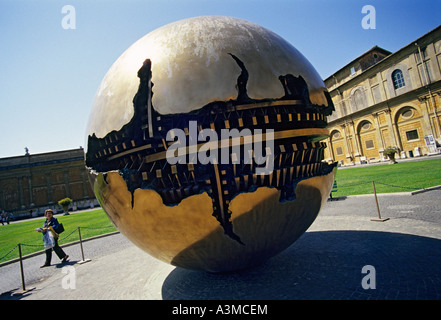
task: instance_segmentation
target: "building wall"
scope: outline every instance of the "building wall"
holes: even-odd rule
[[[33,155],[28,154],[23,156],[4,158],[0,158],[0,210],[18,213],[28,212],[32,209],[34,213],[41,213],[47,208],[60,209],[57,203],[60,199],[68,197],[74,200],[74,206],[83,207],[90,207],[91,203],[95,205],[95,197],[89,182],[84,162],[84,149],[77,149]]]
[[[441,146],[441,27],[438,27],[407,46],[392,54],[385,55],[385,50],[376,47],[370,50],[357,61],[353,61],[330,77],[325,81],[337,111],[327,119],[330,132],[325,157],[327,161],[338,161],[343,164],[352,164],[359,163],[365,159],[372,161],[383,161],[383,150],[389,146],[396,147],[400,152],[399,157],[431,154],[439,150],[427,146],[424,137],[432,135]],[[379,62],[373,61],[372,56],[378,57]],[[357,69],[353,66],[362,66]]]

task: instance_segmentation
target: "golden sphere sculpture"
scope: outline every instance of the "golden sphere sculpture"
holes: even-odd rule
[[[189,269],[216,272],[232,271],[256,265],[284,250],[306,231],[327,199],[333,184],[336,165],[323,162],[325,144],[322,140],[328,137],[326,118],[335,108],[319,75],[304,56],[280,36],[256,24],[236,18],[209,16],[183,20],[161,27],[138,40],[119,57],[106,74],[97,92],[88,123],[86,163],[97,199],[113,223],[128,239],[151,255],[170,264]]]

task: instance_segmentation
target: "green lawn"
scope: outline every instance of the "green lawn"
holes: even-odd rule
[[[333,197],[364,194],[372,194],[373,190],[372,181],[375,181],[376,193],[408,192],[430,187],[441,185],[441,159],[432,159],[430,160],[417,161],[397,163],[392,165],[387,164],[381,165],[338,169],[336,176],[338,191],[332,193]]]
[[[24,255],[45,249],[43,248],[42,234],[34,230],[41,227],[45,219],[43,216],[41,219],[24,221],[2,226],[0,226],[0,263],[19,257],[17,245],[20,243],[22,244],[22,254]],[[116,229],[102,209],[76,213],[65,216],[61,214],[55,216],[61,224],[62,222],[65,230],[60,236],[59,245],[79,240],[78,226],[80,227],[82,240],[90,237],[115,231]]]

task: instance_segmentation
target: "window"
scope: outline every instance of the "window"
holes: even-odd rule
[[[402,114],[402,117],[408,119],[412,117],[413,115],[413,110],[410,108],[406,109],[402,112],[401,116]]]
[[[406,136],[408,141],[413,140],[418,140],[419,138],[418,131],[416,130],[406,131]]]
[[[374,148],[374,144],[373,140],[366,140],[365,143],[367,149],[371,149]]]
[[[394,89],[398,89],[405,86],[405,83],[402,71],[399,68],[392,73],[392,78],[394,86]]]
[[[337,147],[336,150],[337,155],[342,155],[343,153],[343,151],[341,147]]]
[[[350,72],[351,72],[351,76],[354,76],[356,71],[355,72],[355,67],[351,67]]]
[[[340,132],[336,131],[334,131],[332,135],[332,140],[339,139],[340,137]]]
[[[369,130],[370,128],[371,130],[371,123],[368,121],[364,121],[361,126],[361,129],[365,131]]]

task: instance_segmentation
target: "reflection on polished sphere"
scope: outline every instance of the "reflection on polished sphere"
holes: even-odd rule
[[[116,227],[135,244],[153,256],[168,263],[189,269],[219,272],[241,269],[258,264],[288,247],[311,225],[329,195],[335,175],[335,165],[322,162],[325,144],[322,140],[327,137],[326,118],[334,109],[331,99],[319,75],[301,53],[276,34],[251,22],[227,17],[199,17],[179,21],[160,28],[141,38],[119,57],[106,74],[98,90],[88,123],[86,163],[97,199]]]

